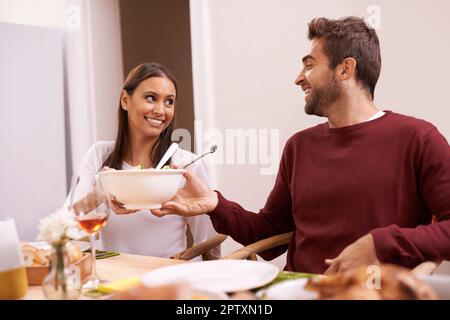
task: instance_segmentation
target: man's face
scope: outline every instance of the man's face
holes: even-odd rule
[[[305,93],[305,113],[311,115],[324,116],[328,116],[328,107],[341,96],[341,88],[340,83],[336,77],[334,72],[329,68],[329,60],[323,50],[323,39],[313,39],[310,44],[310,49],[308,54],[302,58],[303,68],[295,81],[296,84],[302,87],[302,89]]]

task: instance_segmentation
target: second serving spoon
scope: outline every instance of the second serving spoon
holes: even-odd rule
[[[217,150],[217,145],[213,145],[210,149],[210,150],[204,153],[200,156],[196,158],[187,164],[180,168],[183,169],[184,169],[197,161],[204,157],[205,155],[213,153]]]

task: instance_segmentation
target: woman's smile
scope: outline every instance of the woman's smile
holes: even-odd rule
[[[165,121],[164,120],[151,117],[146,116],[144,117],[147,121],[147,122],[154,126],[158,127],[162,127]]]
[[[174,117],[174,113],[176,94],[176,89],[174,83],[169,79],[165,77],[151,77],[142,81],[137,87],[132,94],[128,94],[125,90],[122,94],[122,105],[125,106],[128,114],[129,128],[135,134],[140,134],[148,138],[154,138],[159,136],[170,124]]]

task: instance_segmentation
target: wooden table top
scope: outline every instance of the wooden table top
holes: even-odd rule
[[[122,278],[133,277],[142,275],[152,270],[162,267],[186,262],[187,261],[173,259],[161,258],[128,254],[121,253],[119,256],[98,260],[96,262],[98,276],[103,280],[110,281],[116,280]],[[32,300],[38,300],[45,299],[43,291],[41,286],[30,286],[27,294],[23,299]],[[81,295],[79,299],[89,299],[85,296]]]

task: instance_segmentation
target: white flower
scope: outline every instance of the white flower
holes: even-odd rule
[[[87,235],[79,227],[74,214],[68,209],[62,209],[48,216],[41,219],[38,226],[39,231],[38,240],[42,240],[46,241],[50,243],[58,242],[65,239],[79,239]]]

